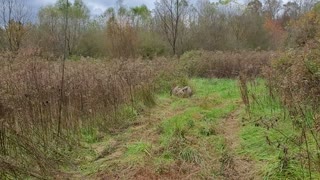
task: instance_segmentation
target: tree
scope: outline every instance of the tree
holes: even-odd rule
[[[146,25],[147,21],[151,18],[151,13],[147,6],[145,5],[140,5],[142,6],[138,6],[131,8],[132,17],[134,26],[138,27]]]
[[[4,43],[0,43],[0,51],[5,49],[6,45],[5,30],[0,27],[0,42],[2,42]]]
[[[250,1],[247,6],[247,10],[254,14],[261,15],[262,9],[262,3],[258,0],[252,0],[254,1]]]
[[[263,10],[262,3],[258,0],[253,0],[247,4],[246,10],[238,19],[239,23],[239,28],[241,28],[241,34],[240,34],[243,41],[244,42],[242,46],[246,48],[257,49],[255,48],[262,49],[269,49],[270,45],[270,40],[268,32],[263,28],[264,23],[266,18],[263,16],[262,11]]]
[[[118,9],[111,8],[107,9],[105,13],[108,18],[106,27],[107,43],[107,48],[109,51],[109,55],[114,58],[121,58],[119,57],[126,58],[133,57],[136,55],[137,49],[138,44],[137,31],[133,26],[132,19],[130,15],[130,11],[122,5],[121,1],[118,1]]]
[[[88,7],[84,4],[82,0],[75,0],[73,6],[71,6],[69,14],[70,14],[69,18],[68,33],[68,47],[69,51],[72,55],[76,50],[79,45],[79,40],[82,36],[83,34],[86,30],[87,26],[90,16],[90,12]]]
[[[265,12],[269,18],[276,19],[277,16],[282,7],[282,1],[280,0],[265,0],[264,3],[265,6],[264,7]]]
[[[180,27],[181,29],[180,22],[181,24],[183,20],[182,18],[187,9],[188,5],[188,1],[186,0],[159,0],[161,1],[156,1],[155,5],[155,9],[156,17],[157,19],[158,17],[161,22],[161,27],[172,49],[173,54],[177,54],[177,41],[180,31]]]
[[[23,38],[25,35],[27,31],[27,27],[23,25],[19,20],[19,22],[13,21],[15,20],[10,20],[8,25],[6,26],[6,30],[9,43],[10,47],[10,50],[14,51],[18,51],[20,49],[22,42]]]
[[[291,1],[290,1],[283,5],[283,13],[281,19],[282,26],[285,27],[291,20],[295,20],[298,19],[299,16],[301,11],[301,7],[299,6],[297,2]]]
[[[284,43],[286,37],[286,33],[279,20],[273,20],[270,18],[266,18],[264,25],[265,30],[267,31],[270,36],[270,42],[272,43],[272,47],[274,48],[278,48],[281,47]]]
[[[218,46],[222,45],[220,40],[224,39],[225,36],[222,34],[226,33],[225,31],[221,31],[224,27],[221,22],[222,18],[218,9],[218,5],[214,3],[212,3],[208,0],[199,0],[196,5],[197,18],[196,26],[192,27],[193,35],[194,36],[192,42],[193,43],[197,46],[202,49],[209,50],[216,50],[220,48]]]
[[[104,20],[102,25],[102,21],[101,17],[97,17],[88,23],[86,30],[83,34],[80,39],[79,44],[77,47],[77,51],[76,53],[86,57],[88,56],[91,57],[96,57],[94,58],[101,57],[107,55],[107,52],[105,38],[101,38],[105,36],[105,20]]]
[[[299,12],[300,12],[300,8],[298,4],[296,3],[298,2],[292,2],[290,1],[283,5],[284,7],[284,16],[288,17],[290,19],[294,19],[298,18]]]
[[[17,51],[20,49],[23,39],[26,34],[27,30],[27,25],[29,22],[31,14],[30,13],[29,9],[25,6],[25,1],[21,0],[0,0],[0,26],[3,26],[4,28],[6,39],[9,45],[9,49],[12,51]]]
[[[75,0],[73,4],[71,3],[66,4],[66,0],[58,0],[54,6],[50,5],[42,8],[39,12],[40,28],[43,31],[41,45],[45,50],[57,55],[61,55],[64,50],[62,49],[64,40],[63,34],[65,25],[65,21],[64,21],[67,8],[68,6],[68,13],[69,21],[68,19],[67,38],[67,46],[69,54],[75,54],[79,45],[80,40],[85,32],[90,17],[90,13],[88,7],[84,4],[82,0]]]
[[[289,24],[290,31],[287,33],[289,33],[288,40],[288,45],[292,47],[303,47],[310,42],[315,41],[315,42],[319,42],[320,36],[320,30],[319,32],[320,26],[320,13],[319,9],[320,6],[314,6],[314,8],[313,9],[297,19],[297,20]]]
[[[39,19],[39,26],[40,34],[39,43],[38,43],[41,47],[43,52],[50,54],[57,55],[61,55],[63,51],[62,46],[63,48],[63,26],[62,22],[63,23],[60,10],[55,6],[48,6],[44,7],[39,11],[38,15]]]
[[[294,2],[296,2],[298,4],[299,8],[299,15],[301,15],[310,11],[311,11],[315,4],[319,3],[319,0],[294,0]]]

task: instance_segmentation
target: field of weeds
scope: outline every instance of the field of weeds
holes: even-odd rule
[[[287,86],[288,81],[281,81],[277,77],[292,78],[289,74],[283,74],[284,67],[290,70],[300,65],[300,73],[309,73],[302,68],[309,68],[296,62],[283,66],[286,55],[273,52],[243,52],[239,53],[194,51],[184,55],[180,58],[158,58],[151,61],[137,59],[119,60],[115,61],[83,58],[77,61],[67,60],[65,64],[65,73],[63,82],[61,74],[62,64],[56,61],[49,61],[34,57],[24,58],[17,56],[2,56],[0,75],[1,145],[1,176],[5,179],[19,178],[54,179],[201,179],[205,178],[222,179],[277,179],[282,178],[315,179],[319,178],[318,133],[318,113],[317,99],[307,100],[316,96],[318,86],[311,84],[317,82],[317,75],[303,76],[313,79],[308,82],[311,89],[298,86],[294,90]],[[194,95],[189,98],[181,98],[170,95],[170,91],[174,86],[191,86]],[[288,93],[305,100],[294,99],[289,102]],[[247,66],[237,66],[243,62],[247,62]],[[226,74],[221,74],[221,67]]]
[[[125,1],[121,0],[105,1],[73,0],[0,0],[0,180],[21,179],[215,179],[242,180],[253,179],[320,179],[320,3],[316,0],[301,1],[261,0],[238,1],[222,0],[215,2],[208,0],[139,0]]]
[[[175,60],[169,61],[165,58],[149,62],[138,60],[132,60],[124,62],[108,62],[100,60],[89,60],[85,59],[74,62],[70,61],[66,62],[63,79],[61,75],[62,67],[60,63],[39,58],[28,58],[4,56],[1,58],[0,83],[1,147],[2,156],[1,161],[4,166],[0,166],[5,172],[12,175],[21,174],[39,177],[46,175],[54,175],[61,164],[69,162],[70,152],[78,148],[82,135],[93,133],[97,130],[102,135],[116,133],[130,126],[133,119],[147,107],[155,105],[154,93],[164,91],[170,91],[171,83],[184,82],[184,77],[173,70]]]

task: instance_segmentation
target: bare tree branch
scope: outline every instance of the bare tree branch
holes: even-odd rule
[[[177,54],[177,40],[179,36],[179,26],[180,22],[183,22],[182,15],[187,7],[187,1],[185,0],[161,0],[158,2],[156,2],[156,6],[155,11],[157,16],[159,17],[162,24],[162,29],[172,49],[173,53],[173,54]]]

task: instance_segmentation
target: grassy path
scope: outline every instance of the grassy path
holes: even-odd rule
[[[223,175],[226,179],[233,180],[242,180],[255,179],[255,163],[249,158],[242,155],[242,156],[236,153],[237,150],[241,149],[240,142],[241,142],[240,138],[241,124],[239,119],[241,112],[241,107],[233,112],[226,118],[222,121],[220,125],[223,130],[222,133],[226,141],[226,152],[223,157],[224,159],[225,165],[223,165]]]
[[[125,131],[116,135],[111,135],[98,142],[87,145],[90,149],[86,152],[87,160],[80,164],[76,174],[78,174],[70,179],[250,179],[254,179],[254,167],[252,161],[244,157],[237,154],[237,149],[241,148],[239,134],[241,127],[238,117],[242,109],[240,98],[236,81],[232,80],[214,80],[195,79],[190,81],[195,90],[195,94],[192,98],[186,99],[181,99],[165,95],[159,96],[157,106],[151,109],[147,110],[144,114],[139,116],[132,126]]]

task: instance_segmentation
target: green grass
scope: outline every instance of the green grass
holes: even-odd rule
[[[191,167],[201,167],[198,173],[200,177],[215,177],[219,179],[223,170],[224,163],[228,163],[233,156],[247,157],[253,161],[258,172],[258,176],[263,179],[308,179],[307,161],[304,161],[302,167],[299,157],[300,149],[294,144],[298,141],[300,132],[292,125],[292,121],[279,101],[270,98],[263,80],[258,79],[256,83],[249,87],[249,95],[251,103],[249,115],[244,108],[241,115],[243,126],[240,133],[241,145],[238,149],[230,151],[227,146],[226,139],[220,131],[222,120],[235,110],[240,107],[240,94],[237,81],[226,79],[193,79],[186,83],[193,87],[195,92],[191,98],[184,99],[171,96],[167,93],[158,94],[155,98],[159,108],[160,117],[150,114],[148,116],[162,119],[154,125],[150,123],[147,130],[154,130],[151,140],[146,137],[135,138],[135,142],[130,139],[137,129],[130,128],[116,135],[110,135],[99,141],[97,129],[84,129],[80,132],[87,148],[95,145],[102,146],[107,150],[111,147],[112,153],[120,153],[116,158],[109,160],[107,156],[93,163],[88,162],[79,166],[82,174],[91,174],[105,169],[109,172],[121,172],[129,167],[138,167],[152,168],[155,173],[162,174],[170,173],[177,164],[187,164]],[[125,105],[121,110],[120,117],[132,122],[141,116],[138,115],[139,107],[133,109]],[[85,161],[92,160],[99,155],[92,148],[82,149],[75,157]],[[312,157],[317,156],[315,142],[309,141]],[[313,169],[312,179],[320,179],[320,174]],[[119,142],[115,148],[110,139]],[[147,117],[145,122],[141,123],[149,124]],[[312,118],[312,113],[307,115]]]
[[[223,100],[226,99],[235,99],[239,98],[239,92],[236,81],[235,80],[227,79],[193,79],[192,78],[191,83],[193,87],[196,87],[195,94],[196,97],[204,97],[209,95],[216,94],[220,96]]]
[[[148,142],[140,141],[127,145],[127,149],[123,157],[119,160],[121,160],[123,164],[131,165],[131,166],[140,164],[141,165],[145,164],[144,163],[144,160],[146,156],[151,156],[150,152],[152,147],[152,144]]]
[[[250,115],[243,113],[243,122],[245,125],[241,130],[242,147],[239,153],[249,156],[256,161],[261,168],[260,173],[264,179],[308,179],[308,172],[306,162],[303,162],[303,167],[298,159],[300,152],[300,147],[304,148],[304,145],[298,146],[295,144],[299,138],[299,132],[293,127],[291,118],[284,114],[288,114],[287,110],[281,106],[279,100],[271,98],[263,80],[260,79],[255,86],[249,86],[249,93],[251,98]],[[313,169],[313,178],[316,179],[320,178],[319,174]],[[309,142],[309,147],[314,147],[315,143]],[[287,150],[287,154],[283,152]],[[252,97],[255,97],[254,102]]]
[[[91,174],[105,169],[109,172],[125,169],[128,167],[144,167],[153,168],[155,172],[160,174],[170,172],[172,167],[181,162],[184,164],[194,164],[189,167],[198,166],[202,166],[200,173],[202,177],[209,177],[218,174],[219,169],[214,169],[213,165],[219,163],[218,159],[220,159],[225,151],[225,141],[223,135],[218,132],[217,127],[224,118],[239,106],[240,94],[235,80],[221,79],[192,79],[188,83],[195,91],[194,95],[190,98],[183,99],[171,96],[167,93],[162,93],[157,95],[156,100],[158,106],[163,108],[159,114],[166,117],[155,125],[151,125],[147,127],[153,129],[157,137],[151,138],[156,141],[145,140],[145,137],[140,137],[141,140],[131,142],[131,136],[136,130],[129,128],[116,135],[112,135],[108,136],[108,141],[112,139],[120,142],[117,147],[113,147],[108,143],[101,144],[98,139],[97,130],[85,131],[82,133],[85,141],[90,146],[102,144],[105,149],[112,148],[112,153],[107,155],[101,159],[93,163],[86,163],[80,166],[82,174]],[[138,116],[139,106],[133,109],[128,106],[124,106],[119,113],[119,117],[128,119],[125,121],[134,121]],[[107,160],[109,155],[120,153],[115,159]],[[90,154],[92,160],[98,155]],[[147,124],[149,122],[142,122]]]
[[[206,160],[208,164],[209,159],[219,159],[225,150],[225,142],[222,134],[217,133],[217,127],[220,122],[220,120],[224,118],[239,106],[237,102],[239,101],[240,97],[236,81],[235,80],[221,79],[193,79],[189,82],[195,89],[195,93],[193,97],[188,99],[182,99],[171,97],[173,100],[170,107],[172,111],[177,111],[176,115],[163,121],[160,126],[160,145],[166,150],[156,159],[158,160],[166,157],[172,162],[179,160],[185,161],[187,163],[200,164]],[[208,169],[204,168],[201,172],[206,175],[215,170],[207,170],[211,168],[209,166]],[[189,139],[194,139],[194,141],[190,144]],[[161,169],[164,168],[162,163]]]
[[[117,118],[121,119],[125,119],[129,121],[133,121],[137,118],[138,114],[137,110],[133,107],[126,105],[127,106],[123,106],[119,112],[118,115],[119,117]]]
[[[137,142],[132,144],[131,144],[127,146],[127,148],[126,155],[129,156],[145,155],[144,154],[150,155],[150,152],[151,144],[147,142]]]
[[[177,136],[183,138],[187,130],[188,132],[190,125],[190,120],[194,119],[193,118],[192,116],[196,113],[200,111],[201,109],[197,107],[191,107],[193,108],[188,108],[183,114],[177,115],[172,118],[167,120],[163,122],[161,128],[163,129],[162,134],[161,143],[163,146],[167,146],[173,138],[175,136]]]
[[[181,99],[173,97],[174,101],[171,105],[172,110],[183,109],[183,112],[167,120],[163,121],[161,128],[162,128],[162,141],[163,145],[168,145],[170,140],[177,135],[182,136],[189,131],[193,131],[190,127],[190,121],[197,126],[194,128],[206,130],[202,128],[214,124],[219,118],[223,118],[237,107],[235,100],[239,100],[240,95],[234,80],[222,79],[192,79],[190,83],[195,88],[195,95],[190,99]],[[204,99],[208,105],[202,105]],[[211,99],[212,96],[215,99]]]
[[[98,142],[98,130],[93,128],[83,128],[81,131],[82,139],[87,143],[92,144]]]
[[[238,106],[234,104],[227,104],[227,105],[221,108],[211,109],[213,110],[208,111],[204,114],[206,114],[205,116],[206,120],[210,120],[212,121],[226,116],[231,112]]]

